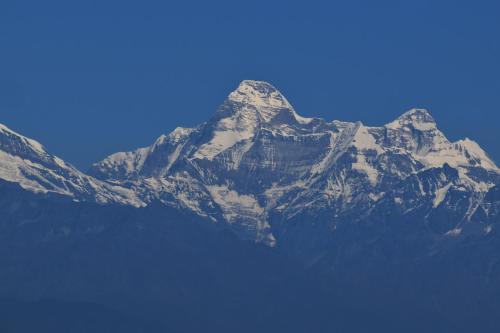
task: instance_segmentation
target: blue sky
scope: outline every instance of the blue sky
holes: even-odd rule
[[[230,91],[243,79],[266,80],[279,88],[302,116],[318,116],[326,119],[359,120],[368,125],[379,125],[388,122],[411,107],[427,107],[436,119],[440,128],[453,140],[468,136],[476,140],[496,161],[500,161],[500,25],[500,1],[327,1],[323,2],[265,1],[119,1],[17,1],[5,0],[0,2],[0,122],[42,142],[48,149],[83,169],[110,153],[151,144],[160,134],[169,132],[177,126],[194,126],[208,119]]]

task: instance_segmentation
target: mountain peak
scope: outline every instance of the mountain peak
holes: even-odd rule
[[[394,121],[386,125],[386,127],[394,129],[411,126],[416,129],[422,131],[427,131],[437,129],[436,123],[434,119],[431,115],[428,110],[420,108],[414,108],[404,113]]]
[[[458,141],[454,143],[455,148],[469,160],[476,161],[471,164],[479,165],[485,169],[494,170],[499,170],[495,163],[488,155],[480,146],[477,142],[466,137],[466,138]]]
[[[269,83],[264,81],[247,80],[243,80],[239,85],[236,90],[231,93],[228,98],[229,101],[239,103],[258,111],[260,118],[266,122],[270,121],[278,115],[283,110],[285,110],[292,115],[298,123],[307,124],[314,120],[311,118],[304,118],[296,113],[292,106],[279,90]]]
[[[404,118],[421,119],[425,119],[434,121],[430,113],[427,109],[423,108],[412,108],[401,115],[399,118]]]
[[[269,83],[263,81],[245,80],[239,84],[238,88],[229,95],[229,99],[232,101],[252,105],[256,107],[281,108],[292,109],[292,107],[283,95],[273,86]]]
[[[26,137],[12,130],[6,126],[0,123],[0,149],[2,147],[5,149],[7,145],[14,145],[11,149],[18,149],[22,146],[28,147],[35,152],[45,154],[45,150],[43,146],[38,142],[32,139]],[[8,140],[1,140],[1,136],[5,136],[9,138]]]

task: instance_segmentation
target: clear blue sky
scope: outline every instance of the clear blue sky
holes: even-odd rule
[[[51,151],[83,169],[110,153],[148,145],[158,136],[178,126],[192,126],[208,119],[230,91],[243,79],[267,80],[278,87],[303,116],[318,116],[327,119],[360,120],[369,125],[378,125],[388,122],[410,107],[424,107],[429,109],[444,132],[453,140],[468,136],[478,141],[496,161],[500,162],[500,1],[494,1],[282,1],[150,1],[26,1],[2,0],[0,4],[0,122],[40,141]]]

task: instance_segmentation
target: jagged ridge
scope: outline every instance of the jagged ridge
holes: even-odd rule
[[[484,198],[496,197],[488,193],[499,184],[499,169],[477,143],[469,139],[450,142],[440,130],[430,113],[423,109],[412,109],[383,127],[370,127],[363,124],[301,117],[283,95],[273,86],[265,82],[245,80],[226,99],[211,119],[195,128],[178,128],[168,135],[162,135],[150,146],[130,152],[116,153],[93,165],[87,176],[48,152],[38,143],[2,127],[0,133],[1,153],[0,178],[19,183],[28,190],[59,193],[79,200],[137,205],[158,201],[169,206],[188,210],[215,222],[227,223],[242,237],[274,245],[288,223],[310,219],[320,215],[332,226],[344,223],[369,219],[382,207],[391,202],[391,211],[409,213],[425,207],[422,220],[441,208],[460,212],[456,218],[461,222],[479,219],[478,214],[495,205]],[[449,170],[457,171],[453,179],[430,177],[428,170]],[[464,209],[456,210],[458,196]]]

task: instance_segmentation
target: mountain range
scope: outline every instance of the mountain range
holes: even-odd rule
[[[150,146],[113,154],[82,172],[45,149],[43,145],[0,124],[0,211],[4,219],[0,224],[0,247],[4,255],[0,277],[0,298],[30,301],[48,299],[92,302],[132,314],[148,303],[148,316],[137,315],[155,322],[162,317],[150,315],[161,308],[170,311],[167,328],[188,332],[200,329],[174,321],[177,314],[203,303],[214,310],[192,312],[218,331],[245,330],[239,326],[244,321],[248,331],[283,328],[292,313],[304,319],[286,330],[304,331],[315,320],[325,332],[334,327],[344,331],[365,329],[355,325],[357,315],[363,312],[380,331],[409,331],[408,322],[416,331],[468,331],[481,323],[481,332],[500,330],[500,321],[493,315],[500,310],[500,241],[497,228],[500,221],[500,169],[476,142],[467,138],[454,142],[448,141],[427,109],[411,109],[384,126],[367,126],[362,123],[301,117],[278,90],[267,82],[244,80],[226,99],[210,119],[194,128],[179,128],[159,138]],[[229,311],[235,319],[228,326],[213,324],[220,311]],[[197,286],[214,277],[218,291],[213,293]],[[370,317],[381,303],[386,310],[375,319]],[[342,309],[340,319],[326,310]],[[149,273],[147,286],[137,277]],[[135,276],[128,270],[127,261],[134,268]],[[105,275],[102,284],[95,276]]]

